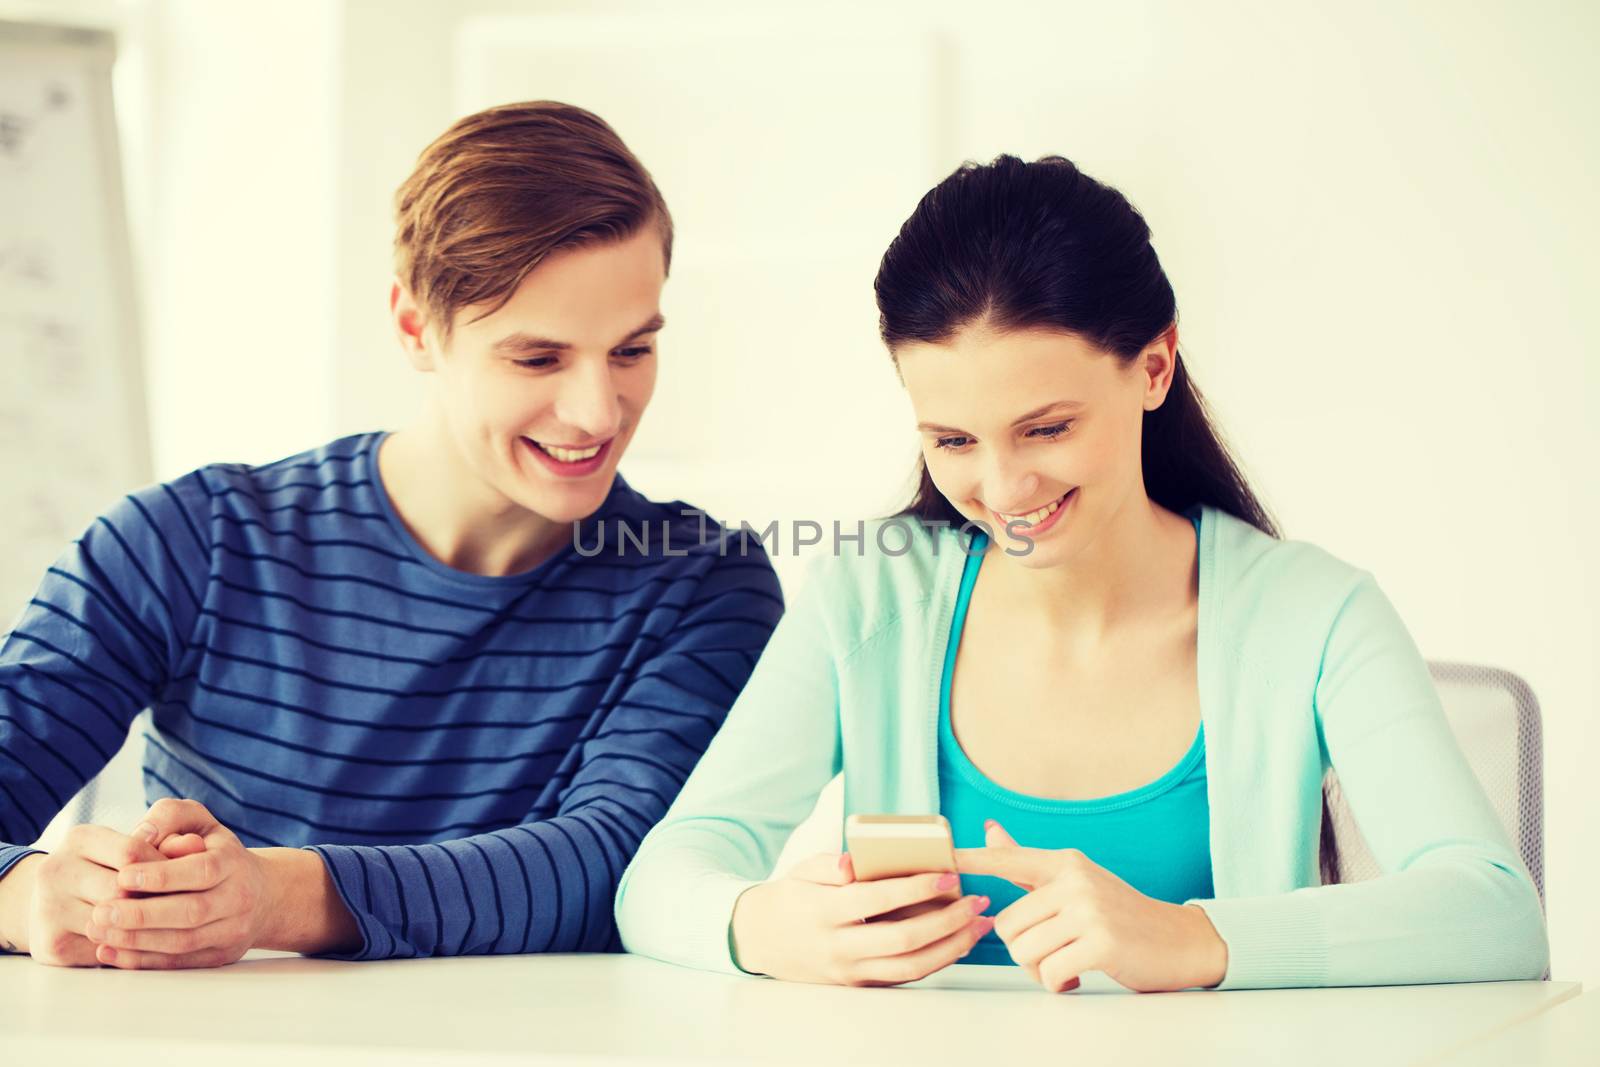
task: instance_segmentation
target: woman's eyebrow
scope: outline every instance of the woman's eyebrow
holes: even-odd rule
[[[1053,412],[1060,411],[1064,413],[1081,409],[1086,406],[1083,401],[1071,400],[1057,400],[1035,409],[1014,420],[1011,425],[1014,427]],[[918,431],[940,433],[963,433],[967,432],[956,428],[928,422],[918,422]]]
[[[494,343],[492,349],[498,352],[537,351],[560,351],[569,350],[574,346],[569,342],[554,340],[518,331],[505,337]],[[665,321],[663,315],[657,314],[646,322],[623,337],[617,344],[624,344],[641,336],[658,331],[664,327]]]
[[[1078,410],[1085,406],[1083,401],[1062,399],[1046,404],[1023,415],[1013,421],[1012,426],[1016,426],[1054,412],[1064,412]]]

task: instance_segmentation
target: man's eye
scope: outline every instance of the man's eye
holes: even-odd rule
[[[1029,431],[1029,436],[1034,436],[1045,439],[1052,439],[1060,436],[1069,430],[1072,424],[1070,420],[1049,426],[1039,427]]]
[[[518,366],[530,369],[541,369],[553,365],[556,361],[555,357],[545,356],[520,359],[512,361]]]
[[[639,359],[653,351],[651,346],[636,346],[619,349],[616,352],[617,355],[627,359]]]
[[[965,446],[971,439],[964,435],[951,435],[935,439],[935,447],[943,449],[957,449]]]

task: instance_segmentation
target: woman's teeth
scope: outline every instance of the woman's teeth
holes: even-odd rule
[[[603,446],[596,446],[588,449],[576,450],[547,445],[538,442],[534,442],[540,449],[560,462],[569,463],[580,462],[592,458],[599,453]]]
[[[996,512],[1007,524],[1018,522],[1030,525],[1035,525],[1042,521],[1057,510],[1065,500],[1069,493],[1034,511],[1019,515]]]

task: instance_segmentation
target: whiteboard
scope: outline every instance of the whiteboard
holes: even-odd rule
[[[100,513],[129,490],[153,479],[137,316],[111,89],[114,38],[107,32],[0,21],[0,625],[8,626],[31,597],[47,567]]]

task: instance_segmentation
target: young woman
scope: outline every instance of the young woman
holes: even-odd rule
[[[877,985],[915,980],[958,960],[1019,964],[1051,991],[1074,987],[1081,972],[1097,969],[1135,991],[1540,978],[1549,953],[1538,894],[1451,735],[1423,659],[1373,577],[1308,544],[1283,541],[1222,445],[1178,351],[1174,296],[1141,217],[1123,196],[1059,158],[999,160],[961,168],[925,196],[885,255],[876,282],[883,336],[914,406],[924,450],[920,489],[906,513],[881,525],[863,553],[820,560],[685,790],[642,845],[618,889],[618,926],[627,949],[682,964],[808,981]],[[821,855],[770,881],[775,856],[829,779],[843,769],[846,813],[943,813],[952,823],[964,897],[934,902],[958,877],[947,872],[857,883],[846,855]],[[1386,876],[1361,884],[1319,885],[1322,776],[1333,766]]]

